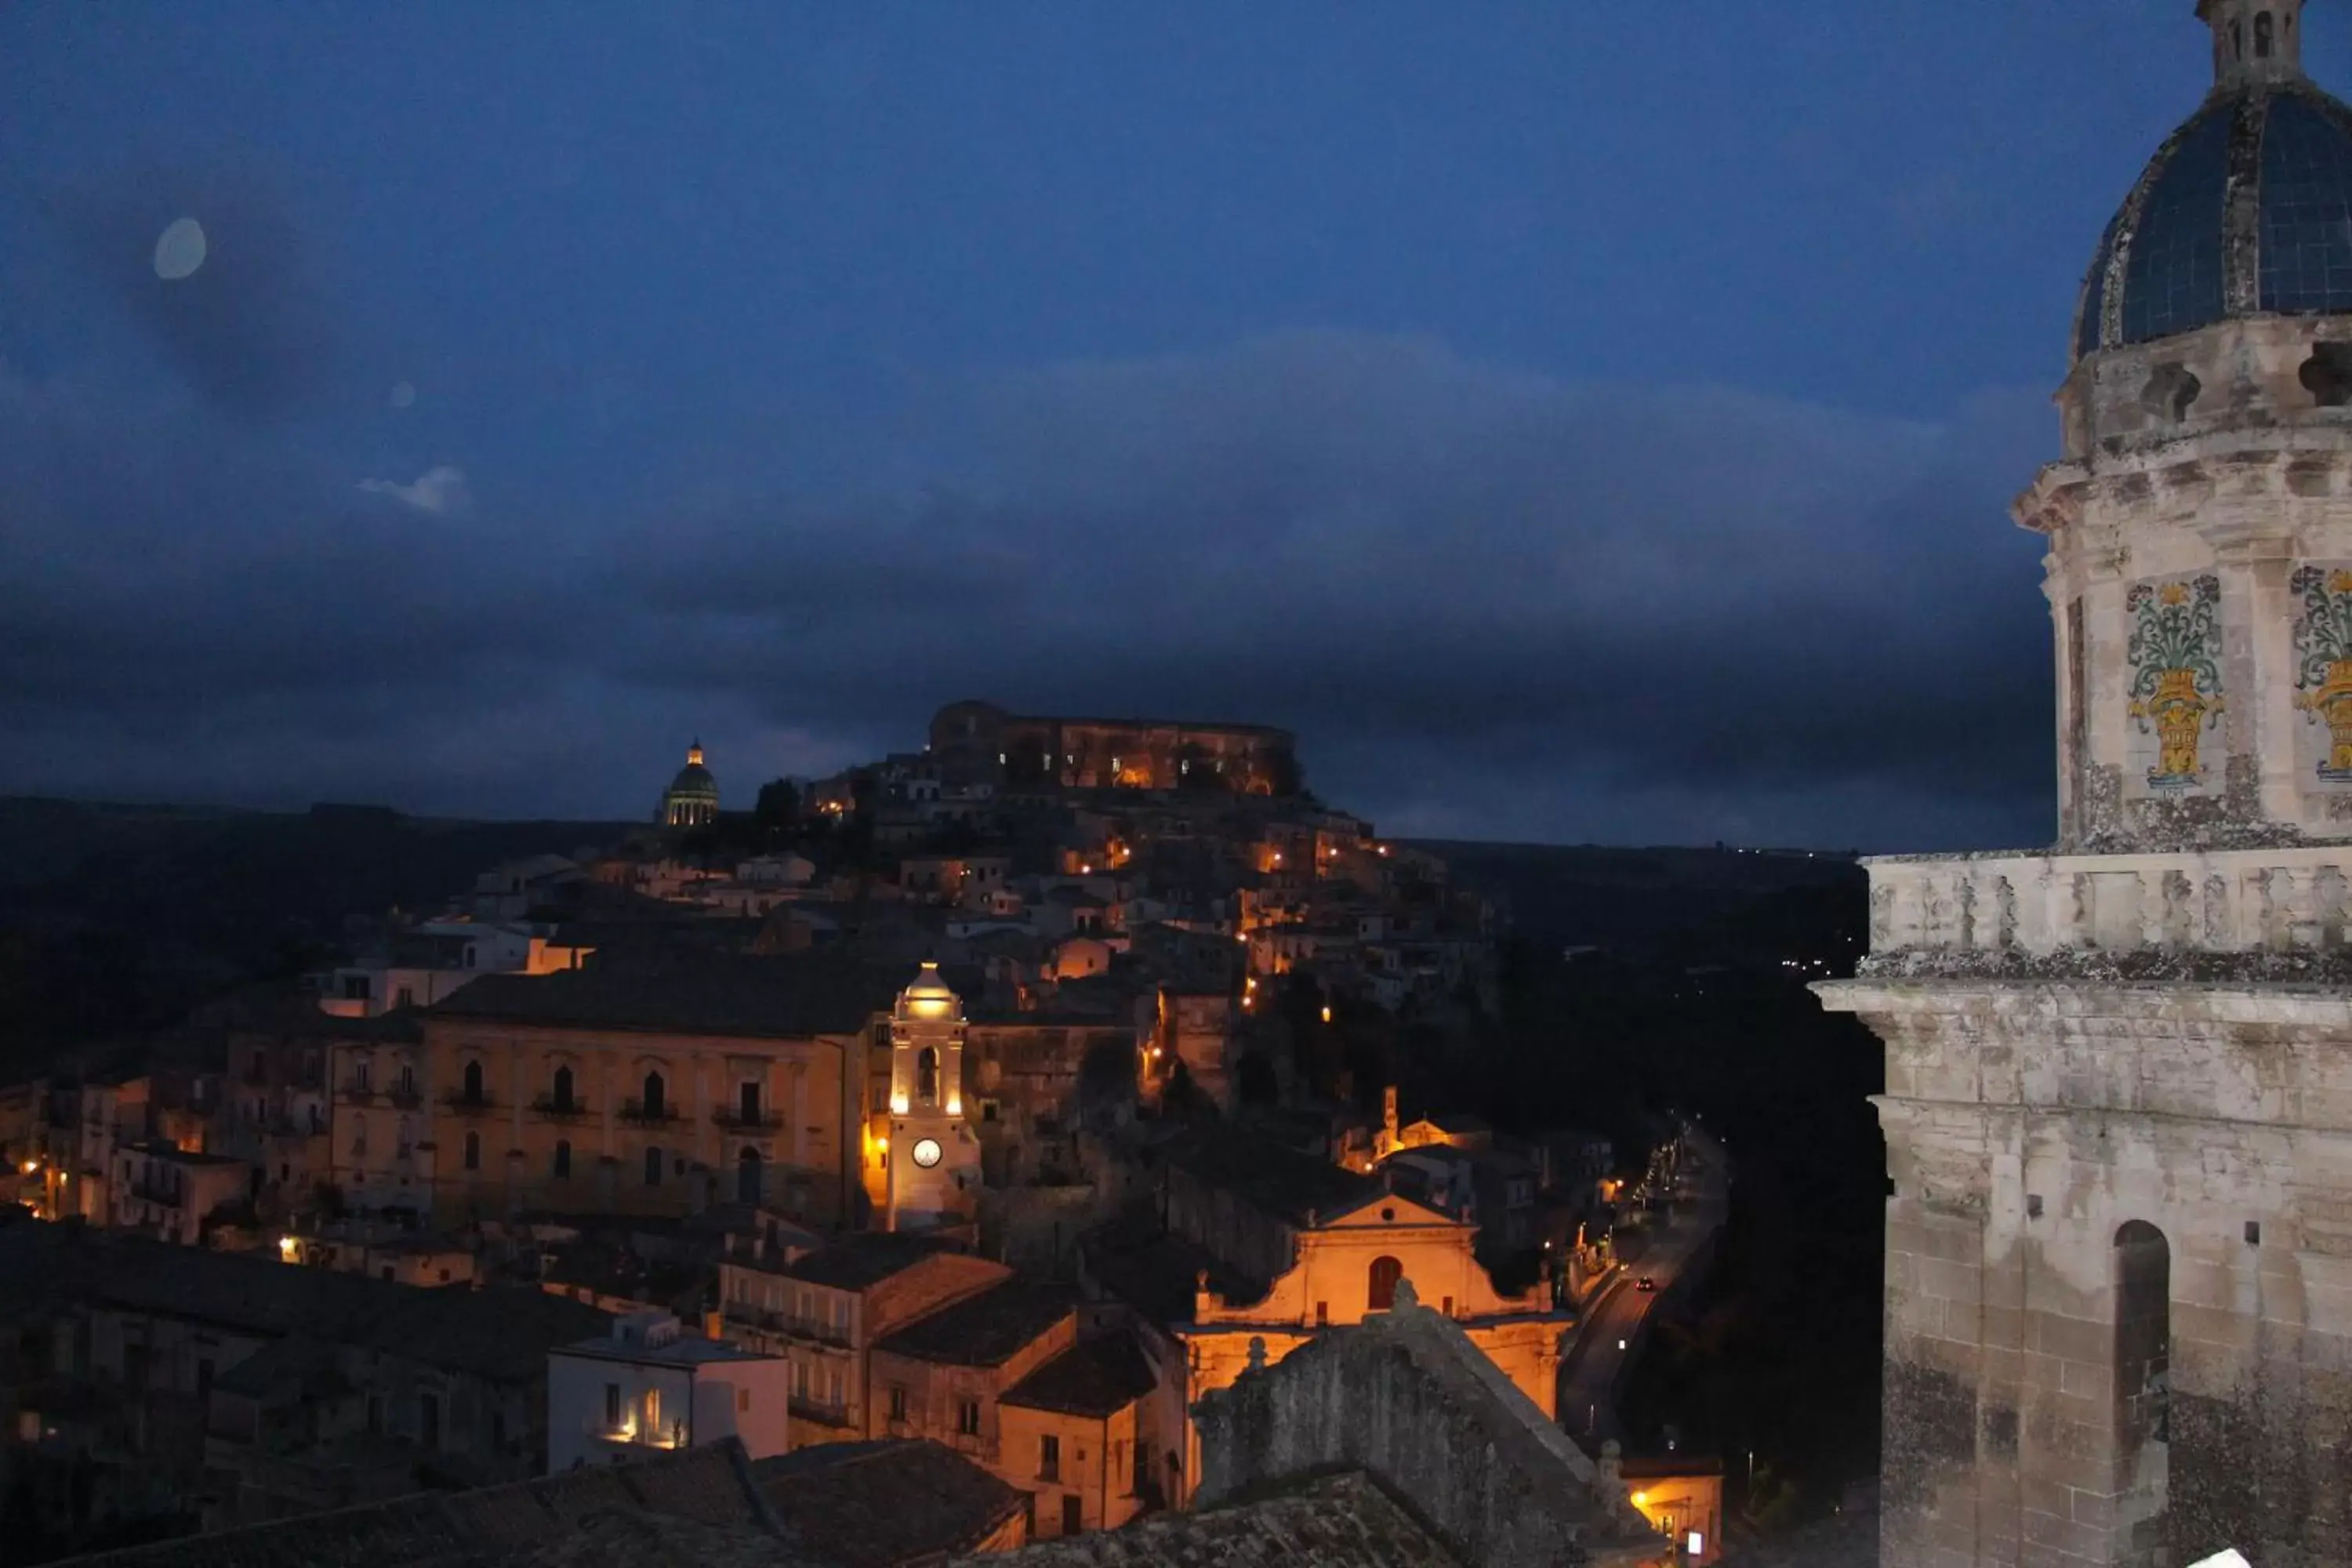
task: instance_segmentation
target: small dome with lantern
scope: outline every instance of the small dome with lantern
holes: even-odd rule
[[[720,795],[714,776],[704,764],[704,752],[698,741],[689,747],[685,766],[680,769],[663,795],[660,821],[668,826],[696,826],[708,825],[717,819]]]
[[[2198,11],[2212,30],[2216,82],[2203,102],[2157,151],[2104,233],[2079,296],[2073,348],[2075,357],[2168,337],[2228,321],[2261,316],[2308,317],[2352,314],[2352,110],[2311,82],[2302,72],[2302,0],[2202,0]]]

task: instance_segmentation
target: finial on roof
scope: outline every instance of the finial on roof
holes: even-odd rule
[[[1247,1348],[1247,1371],[1263,1372],[1267,1364],[1267,1352],[1265,1339],[1262,1336],[1254,1335],[1250,1338]]]
[[[704,759],[703,751],[697,737],[690,744],[688,755],[688,765],[702,765]]]

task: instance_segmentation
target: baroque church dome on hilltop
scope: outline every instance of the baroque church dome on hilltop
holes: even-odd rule
[[[698,741],[690,746],[685,765],[680,769],[663,795],[660,820],[668,826],[697,826],[714,821],[719,812],[719,796],[717,782],[704,763],[704,752]]]
[[[2301,71],[2301,4],[2284,0],[2204,0],[2199,11],[2213,26],[2217,80],[2204,102],[2159,148],[2108,226],[2080,292],[2074,344],[2076,357],[2255,315],[2352,315],[2352,109],[2310,82]]]

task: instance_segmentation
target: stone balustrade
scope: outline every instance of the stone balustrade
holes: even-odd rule
[[[2274,848],[2191,850],[2100,855],[2016,854],[1940,858],[1905,857],[1865,859],[1871,888],[1871,955],[1864,972],[2031,968],[2039,962],[2102,961],[2121,972],[2211,958],[2295,965],[2352,956],[2352,843]]]

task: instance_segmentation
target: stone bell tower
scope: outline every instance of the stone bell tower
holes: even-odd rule
[[[961,1058],[967,1026],[959,997],[940,974],[936,963],[925,962],[914,982],[898,996],[890,1024],[891,1069],[884,1213],[886,1229],[927,1229],[966,1223],[976,1214],[981,1184],[980,1151],[965,1119],[961,1093]]]
[[[2058,844],[2050,851],[1871,861],[1872,951],[1856,979],[1817,986],[1827,1006],[1858,1015],[1886,1045],[1886,1093],[1877,1100],[1888,1150],[1882,1561],[1892,1563],[2184,1565],[2233,1546],[2264,1567],[2352,1562],[2352,112],[2303,76],[2300,0],[2204,0],[2216,70],[2213,89],[2157,153],[2104,232],[2083,286],[2060,406],[2063,450],[2014,504],[2016,521],[2044,537],[2058,700]]]

